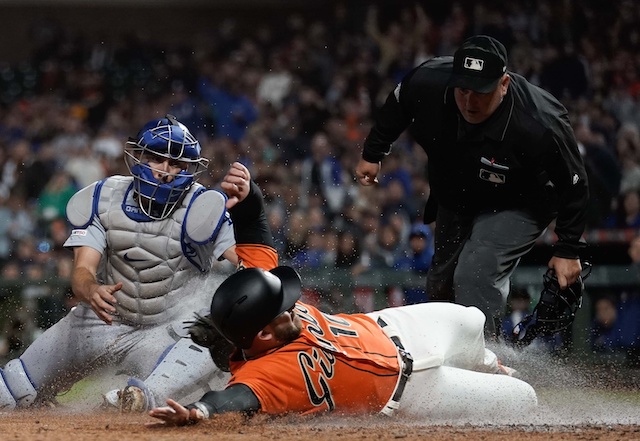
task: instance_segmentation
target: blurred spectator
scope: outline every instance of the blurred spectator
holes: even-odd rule
[[[404,250],[404,254],[396,260],[395,267],[397,269],[421,274],[425,275],[431,264],[434,252],[433,236],[431,229],[428,225],[420,224],[415,224],[410,231],[408,242],[408,248]],[[405,304],[413,304],[426,302],[428,299],[428,294],[423,286],[404,288],[404,296]]]
[[[19,139],[9,146],[8,153],[2,168],[0,179],[0,195],[8,196],[13,195],[23,198],[27,201],[35,200],[48,181],[53,172],[52,168],[53,166],[47,153],[51,150],[43,148],[37,154],[28,139]],[[60,155],[61,151],[56,154]]]
[[[66,205],[75,192],[79,189],[72,181],[68,173],[64,171],[59,171],[53,175],[37,199],[37,208],[38,220],[44,224],[48,224],[56,218],[65,218],[66,214]]]
[[[412,67],[415,60],[411,57],[408,67],[403,61],[402,56],[410,49],[423,48],[418,44],[424,41],[430,25],[428,18],[419,4],[412,5],[405,5],[399,10],[400,20],[396,21],[385,20],[380,12],[381,6],[370,4],[368,8],[365,24],[367,35],[376,43],[378,52],[378,71],[386,75],[391,75],[398,80]],[[381,24],[384,20],[384,30]]]
[[[590,334],[590,342],[592,350],[601,355],[613,357],[614,362],[618,360],[617,355],[624,358],[627,364],[632,367],[640,367],[640,325],[638,319],[640,315],[640,298],[637,293],[630,294],[624,292],[620,298],[610,293],[602,295],[594,301],[593,312],[593,317]]]
[[[57,151],[60,158],[70,159],[84,150],[91,145],[91,138],[88,128],[85,124],[86,109],[78,105],[72,105],[66,112],[60,115],[56,123],[59,124],[58,131],[53,137],[51,141],[51,146]]]
[[[101,162],[101,158],[97,155],[95,155],[90,145],[78,147],[72,156],[65,160],[64,169],[73,180],[77,188],[83,188],[93,183],[106,177],[104,169]]]
[[[396,229],[400,232],[408,231],[409,227],[414,220],[418,219],[417,210],[413,207],[409,207],[410,199],[406,193],[402,184],[399,180],[391,180],[382,191],[382,205],[381,209],[382,215],[387,223],[392,216],[396,225]]]
[[[631,260],[632,265],[635,269],[639,271],[637,275],[640,275],[640,236],[636,236],[629,245],[628,250],[628,254]]]
[[[198,87],[198,93],[207,104],[213,117],[215,128],[215,137],[226,137],[237,143],[242,139],[249,125],[258,118],[257,110],[249,98],[244,92],[241,78],[242,68],[238,60],[231,59],[224,61],[216,67],[209,66],[209,71],[214,71],[202,77]]]
[[[617,132],[616,146],[615,147],[621,170],[620,192],[623,193],[629,190],[636,190],[640,191],[640,131],[636,123],[624,123]]]
[[[591,123],[588,116],[581,116],[574,124],[574,130],[580,151],[584,160],[586,170],[589,177],[589,192],[590,202],[588,210],[587,226],[591,228],[599,228],[604,226],[606,218],[619,193],[621,177],[620,165],[612,148],[606,144],[606,140],[603,134],[592,130]]]
[[[9,232],[9,228],[13,218],[12,210],[7,205],[7,198],[0,196],[0,266],[7,260],[11,253],[13,245]]]
[[[542,70],[540,79],[541,83],[540,86],[550,92],[557,98],[562,100],[571,99],[575,99],[588,96],[590,91],[590,85],[588,81],[588,74],[587,67],[584,60],[577,52],[572,42],[565,42],[562,46],[555,51],[551,60],[547,60],[546,66]]]
[[[23,239],[31,237],[36,231],[36,225],[37,217],[28,207],[26,201],[17,194],[12,194],[0,204],[0,211],[2,218],[6,223],[3,223],[4,235],[9,244],[11,250],[15,250],[17,243]]]
[[[3,281],[19,281],[23,275],[23,272],[20,263],[16,261],[7,261],[2,265],[1,272],[1,277]]]
[[[0,363],[4,363],[19,356],[24,350],[33,340],[33,331],[30,318],[26,316],[26,312],[21,312],[15,314],[6,321],[0,334]]]
[[[327,253],[325,245],[325,231],[313,229],[308,234],[306,240],[306,246],[295,253],[292,258],[291,263],[295,268],[310,269],[323,269],[330,265],[332,266],[333,263]]]
[[[123,146],[120,140],[111,131],[104,129],[97,133],[92,143],[93,152],[100,155],[103,155],[111,160],[112,160],[122,157]]]
[[[355,232],[350,229],[347,229],[340,232],[337,239],[337,248],[336,257],[334,265],[337,268],[341,268],[350,269],[354,267],[360,259],[361,255],[361,246],[358,238]]]
[[[256,92],[258,103],[263,103],[271,106],[277,111],[281,109],[285,98],[287,97],[291,89],[293,81],[293,77],[290,71],[286,68],[285,61],[286,56],[284,51],[277,51],[269,55],[269,61],[268,70],[262,76],[258,85]]]
[[[313,136],[323,130],[330,115],[325,101],[322,96],[316,88],[308,85],[299,84],[295,92],[296,105],[300,127],[300,133],[299,142],[305,146],[299,146],[297,159],[301,159],[308,155],[309,151],[308,145],[311,144]]]
[[[604,295],[595,300],[594,305],[594,311],[591,329],[590,342],[592,350],[599,352],[610,352],[623,349],[625,345],[623,333],[618,320],[618,307],[617,300],[612,295]]]
[[[274,241],[274,245],[277,251],[279,256],[285,256],[286,252],[285,248],[287,240],[286,225],[286,218],[284,210],[282,207],[276,204],[268,204],[266,210],[268,223],[271,230]]]
[[[617,201],[616,210],[607,220],[605,226],[609,228],[640,228],[640,191],[636,190],[627,190],[618,197]]]
[[[308,234],[308,226],[306,212],[300,209],[297,209],[290,214],[288,221],[284,255],[280,258],[286,261],[292,259],[297,254],[305,248]]]
[[[91,148],[94,155],[96,155],[102,168],[101,176],[108,176],[116,174],[123,174],[125,165],[123,159],[123,144],[126,139],[123,135],[122,140],[116,136],[116,131],[103,127],[96,135],[92,142]]]
[[[506,340],[510,340],[514,326],[521,322],[523,318],[531,312],[531,297],[529,293],[526,289],[512,286],[507,300],[506,314],[502,321],[501,328],[502,335]]]
[[[207,118],[207,113],[202,110],[203,105],[197,97],[191,94],[182,80],[174,80],[171,84],[171,93],[167,104],[168,112],[173,115],[189,129],[197,139],[204,139],[210,132],[206,127],[209,122]],[[122,146],[119,150],[122,151]]]
[[[380,178],[380,184],[383,186],[387,186],[393,181],[398,181],[402,187],[404,194],[409,195],[413,193],[413,185],[409,165],[402,162],[407,158],[398,151],[394,150],[385,158],[385,166],[384,173]]]
[[[324,132],[318,132],[313,137],[311,144],[311,156],[303,160],[301,166],[300,205],[304,210],[310,206],[309,198],[315,195],[320,197],[327,216],[331,218],[341,212],[345,202],[346,193],[345,182],[345,174],[337,158],[332,150],[328,137]]]
[[[390,269],[395,267],[397,260],[401,257],[400,239],[399,234],[393,226],[385,224],[380,226],[375,237],[375,241],[369,240],[364,243],[361,258],[359,262],[354,269],[354,273],[359,274],[363,272],[379,269]]]
[[[613,115],[620,125],[625,125],[628,123],[636,123],[640,115],[640,107],[630,86],[629,80],[630,72],[632,77],[637,75],[634,64],[632,55],[629,51],[616,51],[610,56],[608,76],[609,87],[604,90],[605,96],[603,103],[604,110]]]

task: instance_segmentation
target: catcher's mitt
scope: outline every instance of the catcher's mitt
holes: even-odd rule
[[[575,314],[582,304],[582,295],[584,288],[584,280],[590,275],[592,267],[589,262],[585,262],[582,276],[564,290],[560,289],[559,283],[553,270],[549,269],[543,276],[543,289],[538,303],[532,313],[528,315],[514,327],[511,336],[511,343],[519,347],[524,347],[530,344],[538,335],[549,336],[568,328],[575,319]]]
[[[225,372],[229,372],[229,357],[235,348],[235,346],[227,340],[213,327],[210,315],[202,316],[196,313],[196,320],[192,322],[187,322],[190,324],[189,329],[189,333],[192,340],[199,345],[208,348],[211,356],[217,367]]]

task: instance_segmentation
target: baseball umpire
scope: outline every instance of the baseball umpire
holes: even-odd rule
[[[477,308],[448,303],[427,303],[386,309],[366,314],[326,314],[312,306],[299,301],[301,294],[301,282],[296,270],[280,265],[270,271],[252,267],[235,273],[223,282],[214,294],[211,306],[211,332],[221,334],[237,348],[230,356],[231,377],[225,390],[209,391],[197,402],[184,406],[171,399],[167,400],[168,406],[152,409],[149,414],[168,425],[182,425],[199,421],[212,415],[226,412],[261,413],[276,415],[292,413],[305,415],[333,411],[343,414],[380,413],[391,415],[400,408],[403,414],[421,418],[500,415],[512,416],[531,411],[537,404],[536,394],[530,385],[508,374],[513,372],[498,362],[497,357],[484,346],[484,316]]]
[[[495,317],[502,315],[511,275],[522,257],[531,250],[535,242],[554,219],[557,239],[548,267],[553,270],[562,289],[575,282],[582,271],[578,253],[585,246],[581,238],[584,231],[588,192],[586,172],[565,107],[549,93],[533,85],[520,75],[507,70],[507,51],[500,42],[489,36],[477,35],[466,39],[453,56],[432,58],[409,72],[390,94],[376,117],[376,121],[364,143],[362,156],[355,170],[357,181],[366,186],[376,183],[383,159],[391,150],[393,143],[406,128],[427,153],[430,193],[424,214],[424,223],[435,222],[435,254],[427,278],[427,292],[430,300],[455,302],[465,305],[475,305],[486,314],[488,335],[496,335]]]

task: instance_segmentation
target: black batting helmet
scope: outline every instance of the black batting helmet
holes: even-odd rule
[[[301,296],[301,278],[293,268],[285,266],[280,266],[268,271],[257,268],[248,268],[237,272],[228,277],[218,288],[215,293],[211,305],[211,317],[213,325],[224,337],[239,348],[248,349],[251,345],[255,336],[278,315],[292,307]]]

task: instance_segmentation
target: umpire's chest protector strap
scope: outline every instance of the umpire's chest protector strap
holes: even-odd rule
[[[378,324],[396,346],[398,350],[398,359],[401,370],[394,392],[391,398],[379,413],[390,416],[399,408],[402,395],[413,370],[413,358],[405,349],[399,338],[394,331],[382,318],[378,317],[377,322]]]

